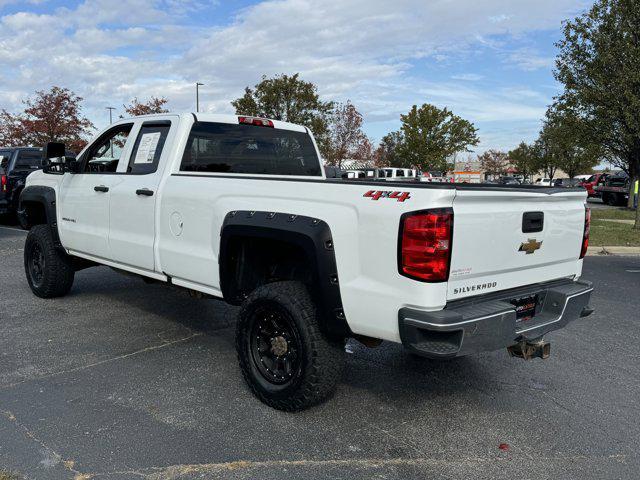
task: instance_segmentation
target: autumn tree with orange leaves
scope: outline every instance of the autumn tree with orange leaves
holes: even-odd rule
[[[25,108],[22,113],[14,114],[3,109],[0,113],[0,146],[42,146],[51,141],[63,142],[70,151],[79,152],[85,145],[90,132],[94,127],[90,121],[81,115],[81,103],[83,99],[67,88],[54,86],[48,91],[36,91],[35,97],[24,101]]]
[[[170,111],[164,107],[168,100],[163,97],[157,97],[151,96],[149,100],[144,103],[139,101],[136,96],[129,105],[123,105],[126,113],[130,117],[142,115],[155,114],[167,113]]]

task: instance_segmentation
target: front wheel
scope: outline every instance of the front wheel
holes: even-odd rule
[[[319,328],[316,307],[303,283],[288,281],[268,284],[258,288],[248,296],[242,305],[236,331],[236,348],[241,369],[246,382],[252,391],[262,402],[276,409],[288,411],[299,411],[326,400],[333,394],[344,367],[344,340],[329,339]]]
[[[33,293],[42,298],[52,298],[66,295],[70,290],[73,284],[75,273],[70,256],[56,248],[49,225],[40,224],[35,226],[30,230],[25,243],[24,254],[24,264],[27,280]]]

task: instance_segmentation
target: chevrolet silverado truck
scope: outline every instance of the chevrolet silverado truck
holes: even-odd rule
[[[401,343],[412,353],[433,358],[449,358],[505,348],[518,358],[547,357],[550,349],[544,335],[592,312],[588,304],[593,285],[580,279],[590,231],[585,189],[337,179],[326,179],[315,140],[307,127],[262,118],[197,113],[144,116],[119,121],[104,130],[74,159],[65,158],[63,144],[51,143],[44,148],[44,170],[30,174],[20,200],[20,216],[30,229],[23,252],[26,277],[33,294],[45,298],[60,297],[71,291],[75,271],[100,264],[240,306],[235,337],[240,368],[248,386],[261,401],[279,410],[297,411],[318,403],[332,395],[343,368],[346,339],[354,338],[371,347],[383,340]]]

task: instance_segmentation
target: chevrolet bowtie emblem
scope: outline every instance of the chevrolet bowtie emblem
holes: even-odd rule
[[[540,249],[543,242],[541,241],[539,242],[535,240],[537,239],[528,239],[528,241],[526,242],[521,243],[520,247],[518,251],[522,252],[526,252],[527,256],[529,254],[533,254],[536,250]]]

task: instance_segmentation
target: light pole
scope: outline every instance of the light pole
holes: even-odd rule
[[[199,86],[203,86],[205,84],[198,82],[196,82],[196,112],[199,112]]]

